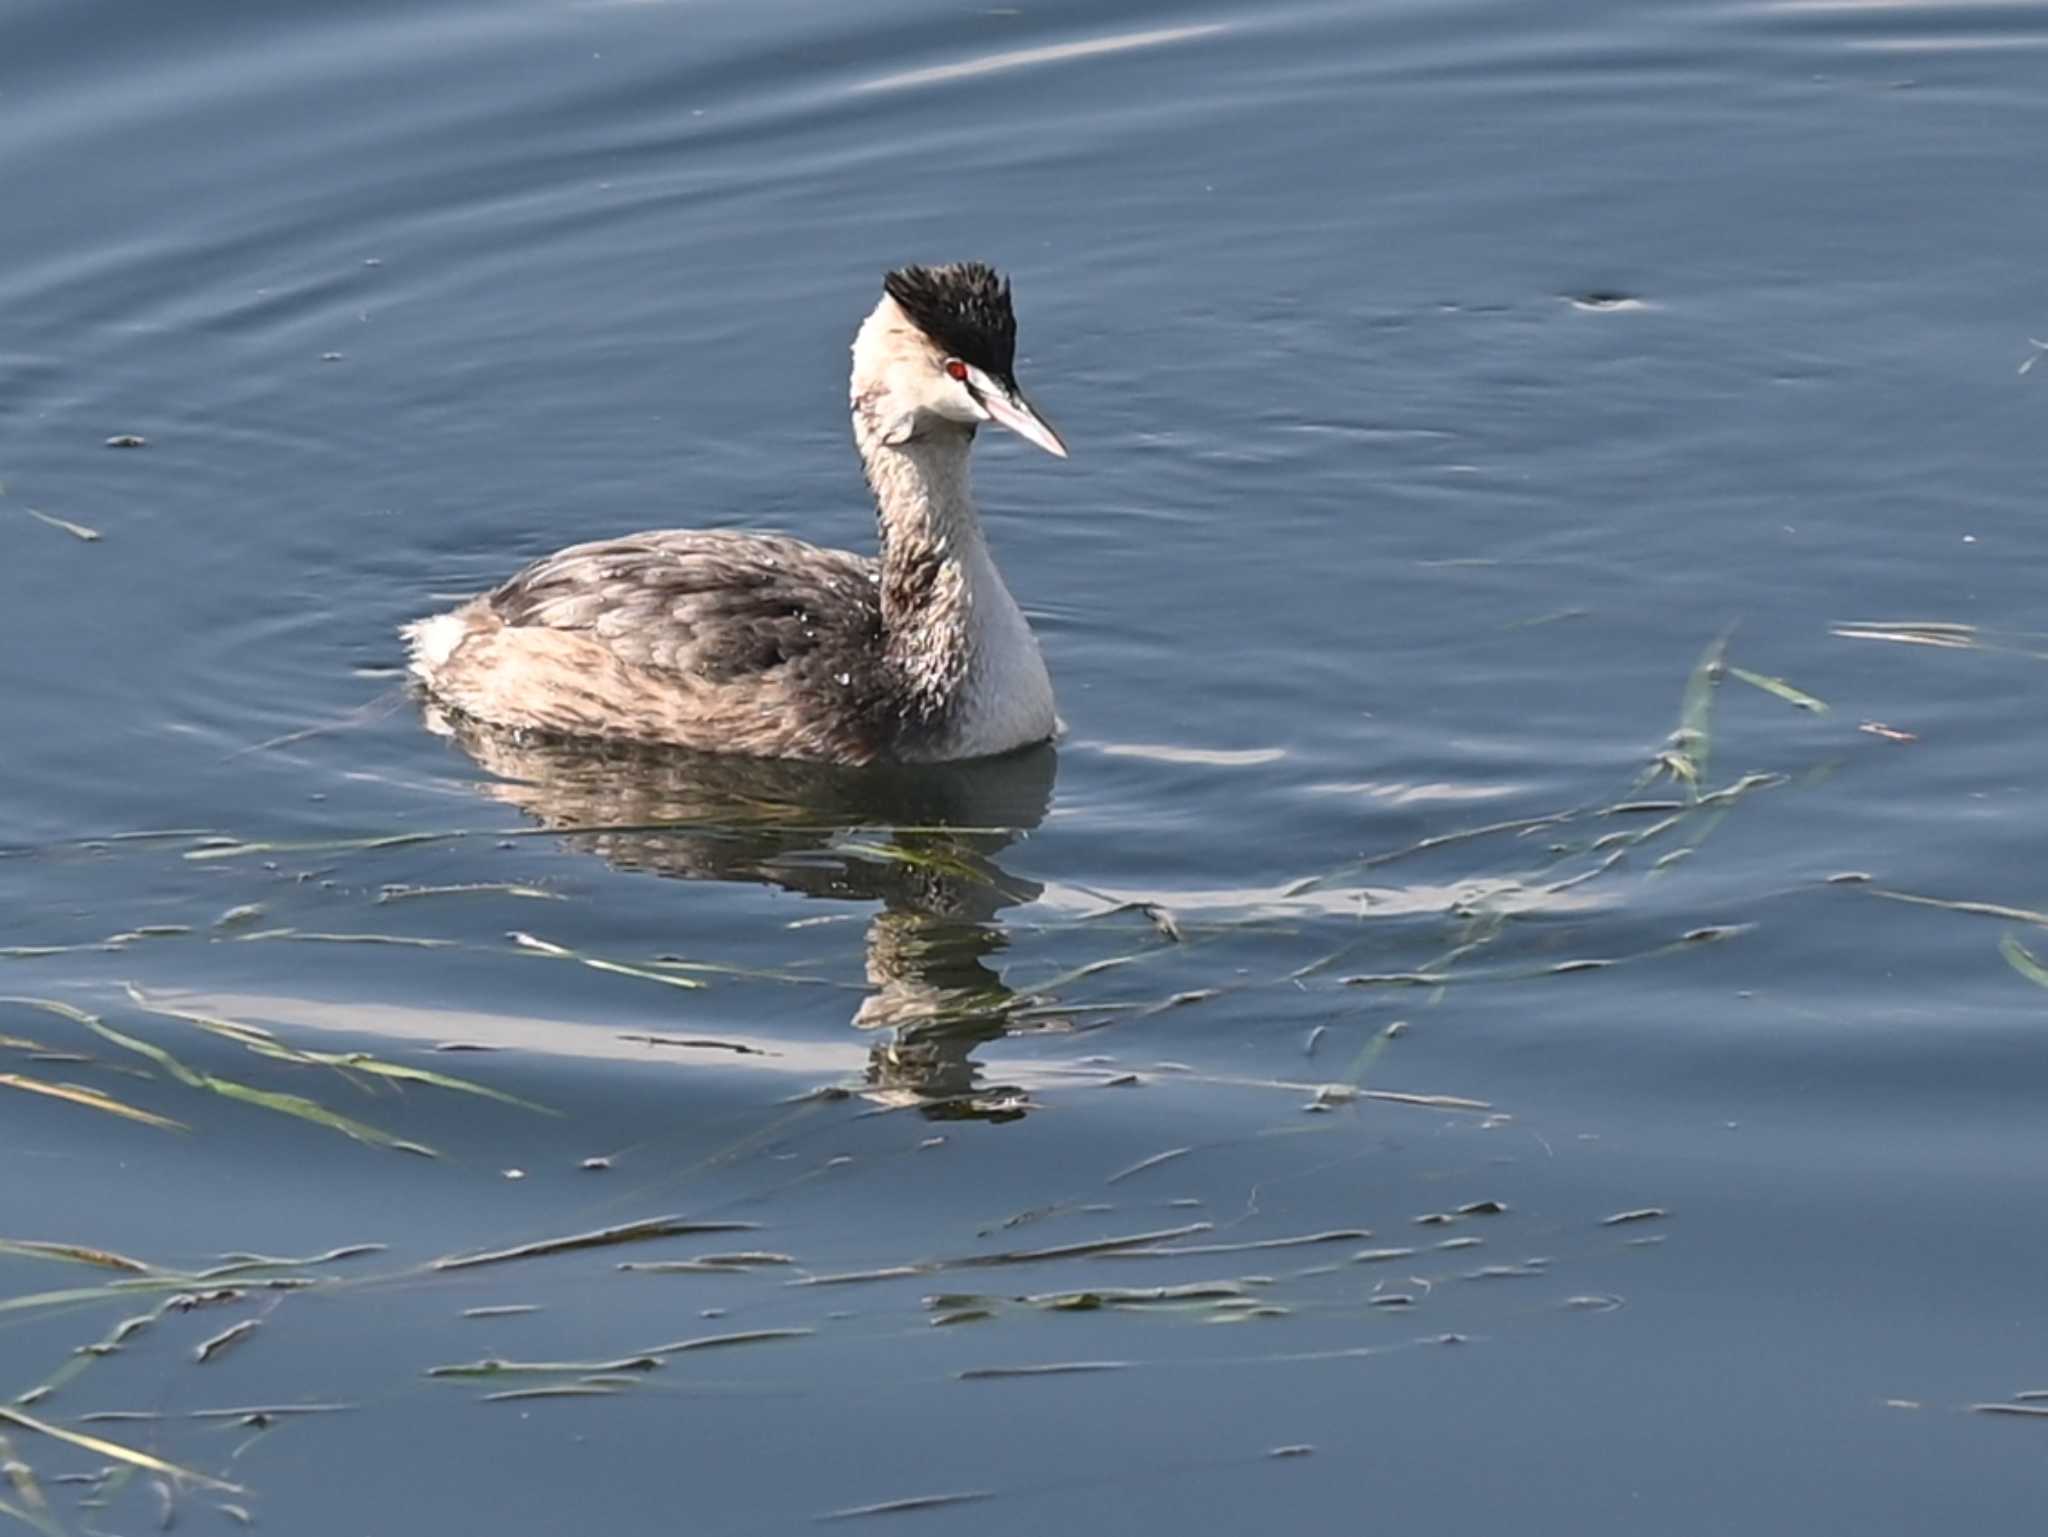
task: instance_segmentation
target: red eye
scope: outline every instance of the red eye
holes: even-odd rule
[[[948,359],[944,366],[950,377],[959,382],[965,382],[968,377],[968,367],[958,359]]]

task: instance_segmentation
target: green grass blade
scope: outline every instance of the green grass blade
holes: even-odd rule
[[[0,1300],[0,1313],[62,1307],[77,1303],[118,1298],[123,1294],[110,1285],[94,1287],[71,1288],[55,1291],[22,1295]]]
[[[79,1019],[102,1038],[155,1062],[186,1087],[205,1090],[232,1100],[287,1115],[335,1130],[363,1144],[435,1158],[439,1154],[425,1145],[408,1141],[329,1109],[301,1095],[265,1090],[190,1068],[165,1049],[114,1029],[96,1018],[62,1005],[54,1011]],[[234,1036],[253,1048],[271,1043]]]
[[[77,1085],[49,1083],[10,1073],[0,1073],[0,1086],[57,1099],[162,1129],[180,1131],[189,1129],[184,1123],[131,1105],[96,1090]]]
[[[1713,705],[1716,688],[1725,669],[1725,655],[1728,637],[1725,633],[1708,645],[1690,673],[1682,697],[1679,723],[1669,739],[1665,751],[1657,757],[1652,771],[1665,770],[1694,790],[1705,780],[1711,763]]]
[[[287,1046],[262,1027],[184,1009],[154,1001],[132,984],[127,985],[128,996],[140,1007],[163,1016],[182,1020],[237,1043],[257,1054],[298,1064],[348,1069],[396,1080],[410,1081],[485,1097],[550,1116],[561,1113],[550,1108],[462,1078],[412,1066],[386,1062],[363,1053],[339,1053],[303,1050]]]
[[[412,1082],[483,1097],[545,1115],[559,1116],[564,1112],[466,1079],[413,1066],[386,1062],[360,1053],[303,1053],[320,1062],[391,1079]]]
[[[261,1027],[184,1009],[152,999],[133,983],[126,983],[123,988],[131,1001],[147,1012],[183,1021],[246,1046],[278,1044],[273,1033]],[[288,1052],[290,1048],[279,1048]]]
[[[574,960],[593,969],[656,982],[683,990],[699,990],[705,987],[705,983],[690,977],[663,973],[589,955],[539,938],[523,931],[511,931],[507,936],[514,944],[527,951],[550,957]]]
[[[1822,700],[1797,688],[1780,678],[1760,674],[1743,668],[1730,666],[1728,670],[1729,675],[1751,686],[1773,695],[1803,710],[1819,714],[1827,713],[1830,707]]]
[[[61,1001],[22,995],[0,995],[0,1003],[8,1003],[44,1011],[80,1024],[90,1025],[98,1022],[96,1016]]]
[[[87,1024],[89,1029],[114,1044],[155,1062],[178,1081],[188,1087],[203,1088],[207,1086],[207,1076],[187,1067],[167,1050],[119,1031],[96,1019],[88,1019]]]
[[[14,1408],[0,1405],[0,1420],[114,1460],[165,1476],[228,1492],[244,1492],[241,1487],[109,1440],[50,1424],[32,1417]]]
[[[2007,962],[2022,976],[2042,987],[2048,988],[2048,967],[2044,967],[2029,950],[2009,933],[2000,940],[2000,951]]]
[[[83,1245],[14,1239],[0,1239],[0,1252],[17,1256],[56,1260],[142,1275],[156,1274],[155,1267],[114,1252]]]
[[[295,1117],[336,1131],[366,1145],[430,1157],[439,1157],[434,1150],[421,1144],[404,1140],[384,1131],[331,1110],[304,1096],[276,1091],[261,1090],[249,1085],[204,1074],[200,1086],[226,1098]]]

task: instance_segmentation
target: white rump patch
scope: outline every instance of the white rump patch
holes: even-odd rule
[[[411,670],[425,681],[431,682],[433,673],[444,665],[472,631],[461,612],[449,612],[416,622],[406,627],[403,632],[411,647]]]

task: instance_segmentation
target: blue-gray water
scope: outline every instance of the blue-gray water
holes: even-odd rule
[[[2048,1069],[2043,812],[2041,410],[2045,4],[1944,3],[1099,5],[14,3],[0,18],[1,991],[0,1082],[0,1238],[117,1252],[149,1274],[0,1249],[0,1432],[34,1475],[0,1500],[62,1530],[226,1529],[225,1503],[285,1532],[786,1531],[828,1512],[945,1493],[985,1499],[863,1521],[933,1531],[1228,1532],[1316,1524],[1630,1532],[2012,1530],[2038,1507],[2043,1426],[1969,1408],[2048,1386],[2041,1110]],[[850,784],[478,749],[430,732],[396,683],[396,627],[562,543],[661,523],[770,527],[865,547],[873,529],[844,421],[845,345],[887,265],[975,257],[1015,274],[1023,377],[1076,450],[1069,464],[985,440],[978,483],[1001,561],[1040,632],[1070,730],[1056,753],[947,776]],[[449,1271],[430,1260],[666,1214],[759,1225]],[[383,1252],[246,1274],[317,1279],[154,1315],[224,1253],[301,1257],[366,1242]],[[1167,1249],[1372,1230],[1299,1248],[953,1263],[1202,1223]],[[236,1485],[57,1482],[116,1463],[35,1427],[94,1434]],[[707,1334],[814,1332],[660,1356],[661,1367],[428,1379],[463,1361],[611,1363]],[[1242,1294],[1072,1311],[1048,1294],[1198,1282]],[[248,1092],[299,1096],[436,1159],[360,1142]],[[251,1427],[189,1410],[309,1402],[348,1408]],[[597,1375],[597,1394],[481,1403],[482,1394]],[[562,1114],[388,1076],[441,1072]],[[739,1250],[791,1263],[620,1271]],[[183,1130],[50,1093],[76,1084]],[[1077,1362],[1115,1369],[1019,1378],[976,1372]],[[261,1325],[201,1365],[198,1345],[245,1319]],[[1831,708],[1806,710],[1729,669],[1779,680]]]

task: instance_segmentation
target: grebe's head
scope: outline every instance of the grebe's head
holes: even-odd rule
[[[1016,324],[1008,282],[983,263],[929,267],[910,266],[888,273],[884,297],[862,326],[853,347],[852,402],[882,444],[896,447],[948,425],[970,430],[984,422],[996,422],[1061,458],[1068,454],[1063,441],[1021,391],[1014,374]]]

